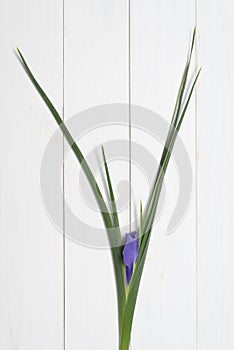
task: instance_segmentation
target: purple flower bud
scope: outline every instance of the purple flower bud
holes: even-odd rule
[[[133,272],[134,266],[138,258],[139,252],[139,242],[138,233],[136,232],[126,233],[126,238],[125,245],[123,251],[123,261],[126,267],[126,276],[127,284],[129,285]]]

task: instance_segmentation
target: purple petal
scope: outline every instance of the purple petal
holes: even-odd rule
[[[123,261],[126,267],[126,274],[127,284],[129,284],[132,276],[134,265],[138,258],[139,252],[139,244],[138,233],[134,231],[135,232],[128,233],[126,234],[126,238],[125,245],[123,251]]]
[[[129,267],[126,267],[126,275],[127,285],[129,285],[129,283],[130,283],[133,272],[133,266]]]

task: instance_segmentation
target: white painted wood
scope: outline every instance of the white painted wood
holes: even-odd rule
[[[181,136],[190,157],[193,173],[193,196],[185,219],[172,235],[166,235],[166,229],[179,192],[178,173],[175,164],[171,163],[166,179],[166,200],[153,234],[138,301],[133,329],[132,350],[145,349],[174,350],[231,350],[234,346],[232,326],[234,320],[232,239],[233,223],[232,179],[233,175],[232,139],[233,123],[232,116],[233,64],[234,48],[232,42],[232,2],[228,0],[222,2],[197,0],[197,18],[199,35],[198,56],[203,69],[197,96],[197,117],[193,100],[183,126]],[[62,1],[2,2],[0,12],[1,61],[0,70],[1,120],[0,227],[0,349],[63,350],[63,242],[61,234],[55,229],[44,209],[40,192],[40,164],[46,145],[56,128],[48,111],[23,72],[13,53],[15,46],[19,45],[39,80],[61,113],[63,102],[63,7]],[[123,0],[81,1],[65,0],[65,116],[67,121],[72,116],[94,106],[112,103],[128,103],[128,2]],[[184,65],[192,29],[195,22],[195,1],[133,0],[131,4],[131,103],[148,108],[162,116],[169,122]],[[65,211],[65,225],[67,237],[65,244],[66,350],[84,349],[118,349],[116,293],[110,255],[108,251],[83,246],[70,239],[68,210]],[[65,159],[65,189],[67,203],[77,217],[99,229],[103,226],[99,214],[88,206],[79,182],[80,168],[70,152]],[[109,115],[108,123],[82,133],[78,141],[87,156],[95,147],[107,141],[125,139],[118,149],[128,148],[128,108],[124,108],[119,120],[126,125],[112,125],[117,107]],[[139,198],[146,202],[147,178],[141,166],[141,152],[132,167],[133,198],[138,210]],[[145,131],[132,127],[132,140],[159,159],[161,150],[159,142]],[[122,195],[118,185],[121,179],[128,180],[128,161],[121,159],[110,164],[116,194]],[[103,117],[103,108],[94,116],[80,114],[77,119],[83,129],[83,121],[90,118],[90,127]],[[121,221],[124,225],[128,220],[128,208],[121,211]],[[58,153],[62,160],[62,136],[58,146]],[[197,279],[196,274],[196,226],[197,230]],[[132,108],[132,124],[138,118]],[[195,116],[197,120],[197,155],[196,151],[196,129]],[[61,205],[61,224],[62,218],[62,198],[56,205]],[[82,225],[75,227],[80,233]],[[136,214],[133,205],[132,218]]]
[[[200,64],[203,66],[203,70],[199,88],[197,105],[198,109],[198,152],[197,156],[198,164],[198,349],[230,350],[234,347],[233,325],[234,319],[234,304],[233,300],[234,288],[233,271],[234,267],[233,248],[234,241],[233,234],[234,225],[233,212],[234,208],[233,195],[233,171],[234,167],[233,152],[233,133],[234,129],[233,112],[233,85],[234,81],[233,66],[234,53],[233,34],[234,27],[232,15],[234,4],[230,1],[211,1],[198,1],[199,44],[198,48]]]
[[[180,190],[178,180],[178,174],[175,166],[172,161],[169,167],[165,182],[166,194],[166,200],[158,222],[153,231],[136,311],[133,333],[132,349],[196,350],[196,251],[195,242],[196,234],[195,199],[194,188],[191,202],[183,222],[170,236],[165,233]],[[132,103],[148,108],[157,113],[170,122],[179,85],[182,76],[195,19],[195,12],[194,1],[143,1],[134,0],[132,6]],[[194,98],[182,128],[181,136],[189,155],[194,174],[195,164],[195,119]],[[156,127],[156,135],[149,135],[148,131],[132,129],[132,140],[140,144],[159,161],[161,155],[162,147],[156,138],[159,134]],[[140,198],[146,203],[146,196],[145,189],[138,185],[142,182],[142,178],[133,169],[132,180],[135,199],[138,205]],[[145,129],[151,131],[153,126],[148,123],[146,118]],[[133,111],[132,120],[133,125],[137,118]]]
[[[27,78],[14,53],[14,49],[18,45],[27,58],[37,77],[46,89],[60,111],[62,110],[62,1],[30,1],[1,1],[0,17],[1,55],[0,74],[1,78],[0,89],[1,101],[0,108],[1,120],[0,157],[1,161],[0,184],[1,199],[0,210],[1,214],[0,227],[0,348],[7,350],[20,349],[29,350],[34,349],[61,350],[63,342],[62,263],[62,237],[53,226],[43,207],[40,188],[40,164],[46,144],[55,130],[55,126],[48,111]],[[62,138],[57,150],[62,158]]]
[[[84,110],[99,105],[114,103],[128,103],[128,67],[127,2],[123,0],[81,1],[70,0],[65,3],[65,114],[66,120]],[[111,257],[108,250],[93,249],[74,242],[67,238],[66,243],[66,348],[70,350],[83,349],[96,349],[118,349],[118,341],[116,293]],[[86,203],[82,194],[83,188],[79,186],[80,167],[71,153],[66,159],[65,166],[65,190],[67,203],[76,215],[84,222],[98,228],[102,228],[103,224],[99,213],[95,213]],[[128,140],[128,125],[122,126],[115,125],[107,127],[101,125],[93,130],[85,130],[86,134],[79,138],[78,142],[84,154],[89,154],[95,147],[99,146],[97,156],[100,162],[100,146],[108,141],[121,139]],[[118,182],[128,178],[128,161],[111,161],[110,168],[116,193]],[[103,114],[98,112],[90,122],[90,129],[99,119],[101,124]],[[65,222],[66,236],[70,235],[69,228],[70,224],[67,209],[65,215]],[[81,114],[77,117],[79,122],[78,129],[82,128],[87,118]],[[128,122],[128,111],[126,108],[122,115],[116,120]],[[120,221],[125,225],[127,220],[127,210],[123,210]],[[106,124],[116,121],[111,112]],[[74,229],[84,236],[81,225],[77,225]],[[106,149],[107,159],[111,153]]]

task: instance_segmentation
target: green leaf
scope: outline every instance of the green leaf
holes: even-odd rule
[[[130,339],[131,335],[132,324],[136,302],[139,288],[149,244],[153,224],[157,207],[159,200],[164,178],[178,132],[181,126],[194,89],[200,72],[199,71],[195,79],[185,104],[181,113],[181,107],[186,84],[188,72],[191,60],[191,57],[194,45],[195,37],[195,29],[194,31],[191,48],[189,58],[182,79],[178,94],[174,111],[163,152],[161,157],[160,164],[156,177],[154,186],[146,212],[145,218],[141,229],[143,234],[143,237],[141,241],[140,253],[129,288],[125,310],[122,330],[121,335],[121,339],[120,350],[129,350]]]
[[[177,124],[180,113],[183,98],[187,80],[189,70],[191,62],[192,55],[194,47],[195,41],[196,32],[196,28],[194,28],[191,46],[188,57],[187,61],[182,78],[179,89],[174,110],[171,121],[170,126],[170,127],[166,140],[165,145],[161,159],[160,164],[161,167],[163,163],[168,149],[172,138],[176,128],[176,124]],[[155,183],[155,185],[157,180],[156,178]]]
[[[107,180],[107,181],[109,192],[112,208],[112,212],[114,224],[114,227],[119,228],[119,222],[117,210],[115,198],[111,181],[108,166],[106,160],[104,148],[102,145],[102,152],[104,163]]]
[[[201,68],[200,68],[197,73],[191,88],[190,92],[189,92],[187,100],[183,109],[178,123],[176,127],[177,131],[178,132],[180,128],[185,115],[187,109],[191,98],[196,85],[198,79],[201,72]]]
[[[119,315],[120,323],[119,327],[121,328],[123,309],[123,305],[125,302],[125,277],[123,269],[119,267],[122,266],[122,261],[121,250],[119,246],[115,247],[117,241],[121,245],[121,235],[115,236],[119,233],[115,231],[112,222],[111,217],[101,192],[92,172],[83,155],[81,151],[67,128],[62,119],[50,100],[33,75],[22,54],[17,47],[18,56],[21,63],[26,73],[41,97],[49,109],[53,116],[55,120],[61,129],[65,138],[69,144],[81,166],[91,187],[97,201],[107,231],[108,237],[111,247],[112,256],[115,274],[116,282],[119,304]],[[116,234],[112,235],[114,231]]]
[[[112,223],[111,218],[104,200],[98,185],[82,153],[76,143],[71,134],[67,128],[59,114],[44,91],[40,86],[33,75],[19,49],[17,49],[19,55],[20,61],[25,71],[38,92],[46,104],[53,116],[55,120],[61,129],[67,141],[72,149],[84,172],[89,182],[98,203],[103,217],[104,222],[107,228],[112,228]]]
[[[114,225],[114,228],[116,232],[116,235],[121,238],[121,234],[118,216],[116,203],[113,189],[108,166],[106,159],[104,148],[102,145],[102,152],[104,163],[107,180],[108,188],[109,190],[109,194],[112,206],[112,213]],[[119,332],[121,329],[122,322],[126,298],[125,285],[124,281],[120,282],[122,283],[121,288],[118,289],[121,293],[118,293],[119,318],[119,325],[120,323]],[[123,247],[119,246],[114,248],[113,249],[117,256],[115,264],[117,269],[122,270],[123,276],[124,274],[124,265],[122,261],[122,248]]]

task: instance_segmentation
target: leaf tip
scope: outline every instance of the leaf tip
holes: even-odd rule
[[[16,53],[17,57],[21,58],[22,56],[21,52],[18,46],[16,46],[15,51],[15,55]]]

